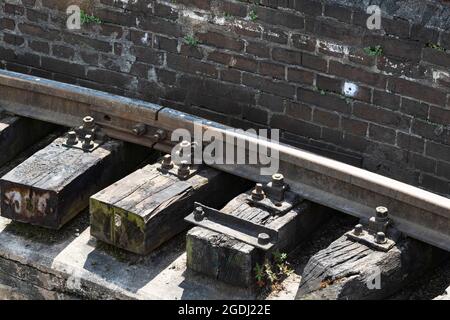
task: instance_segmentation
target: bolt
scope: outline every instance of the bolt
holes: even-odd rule
[[[284,176],[282,174],[278,173],[277,173],[273,175],[272,176],[272,185],[275,186],[280,187],[284,185]]]
[[[92,129],[94,126],[94,118],[90,116],[87,116],[83,118],[83,125],[84,129]]]
[[[378,232],[376,235],[375,239],[376,243],[381,244],[387,243],[385,242],[387,241],[386,238],[385,233],[381,232]]]
[[[195,208],[194,213],[194,218],[196,221],[200,221],[204,219],[205,215],[204,211],[202,207],[199,206]]]
[[[164,130],[160,129],[159,128],[153,136],[153,138],[157,141],[158,141],[162,140],[166,138],[166,132]]]
[[[266,233],[261,233],[259,234],[258,235],[258,243],[262,245],[264,245],[268,244],[270,240],[270,236]]]
[[[386,220],[388,217],[388,209],[386,207],[380,206],[376,208],[376,218],[379,220]]]
[[[263,185],[261,183],[257,183],[253,191],[252,192],[252,199],[256,201],[260,201],[263,200],[265,195],[264,196]]]
[[[141,123],[138,123],[140,124],[136,124],[133,128],[132,131],[135,135],[140,136],[144,135],[146,133],[147,129],[145,124]]]
[[[172,159],[170,154],[168,154],[163,157],[162,167],[161,165],[161,167],[165,170],[169,170],[173,168],[174,166]]]
[[[178,171],[178,175],[182,178],[186,178],[190,173],[190,168],[188,162],[186,160],[182,160],[179,166]]]
[[[94,147],[94,143],[92,141],[92,135],[88,134],[86,136],[85,134],[84,140],[82,146],[83,149],[85,150],[89,150],[93,148]]]
[[[353,233],[357,236],[361,235],[363,232],[363,228],[362,224],[357,224],[354,228]]]
[[[66,142],[67,145],[76,145],[78,143],[77,136],[76,132],[74,131],[70,131],[69,130],[68,135]]]

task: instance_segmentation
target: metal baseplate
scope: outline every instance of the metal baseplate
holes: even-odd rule
[[[198,173],[201,169],[201,165],[190,165],[185,161],[183,161],[178,165],[171,161],[171,155],[165,155],[161,162],[161,166],[157,170],[164,174],[169,174],[175,176],[179,179],[183,181],[189,179]]]
[[[170,169],[162,167],[157,168],[161,173],[165,174],[169,174],[175,176],[181,180],[187,180],[194,176],[199,172],[200,168],[200,166],[186,166],[185,164],[181,164],[177,165],[172,163],[172,167]]]
[[[189,222],[207,229],[224,234],[260,249],[267,251],[271,250],[276,246],[279,236],[278,231],[274,229],[213,209],[196,202],[194,212],[184,219]],[[282,215],[290,211],[303,200],[297,194],[289,191],[289,186],[285,184],[283,175],[277,173],[272,176],[272,181],[263,186],[262,184],[257,184],[251,195],[245,200],[252,206],[256,206],[263,209],[272,215]]]
[[[194,157],[194,148],[196,148],[196,145],[188,141],[182,141],[175,147],[175,151],[178,155],[180,159],[190,159],[188,160],[182,160],[177,164],[172,160],[172,156],[168,154],[164,156],[160,164],[159,171],[165,174],[169,174],[173,175],[177,177],[181,180],[186,180],[197,174],[197,172],[201,170],[202,165],[195,164]]]
[[[356,242],[362,243],[375,250],[386,252],[393,248],[401,237],[403,235],[392,225],[392,221],[389,219],[387,207],[377,207],[375,216],[371,217],[366,225],[360,224],[356,225],[354,229],[346,233],[347,238]]]
[[[247,202],[252,205],[264,209],[273,215],[283,215],[291,210],[303,200],[296,193],[289,191],[289,186],[285,184],[283,175],[277,173],[272,176],[272,181],[264,185],[258,183],[247,200]]]
[[[63,146],[70,148],[78,149],[87,152],[91,152],[95,150],[103,144],[104,138],[100,133],[94,122],[94,118],[87,116],[83,118],[83,125],[67,133],[65,143],[63,143]]]
[[[212,231],[221,233],[263,250],[268,251],[272,249],[276,244],[278,239],[278,231],[237,217],[206,206],[196,202],[194,212],[187,216],[184,220],[198,226],[208,229]]]

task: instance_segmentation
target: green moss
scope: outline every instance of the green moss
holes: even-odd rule
[[[383,48],[379,45],[375,46],[373,46],[367,47],[363,49],[366,54],[370,56],[374,56],[378,57],[383,55]]]
[[[128,213],[127,218],[131,223],[135,225],[143,232],[145,231],[145,223],[142,217],[139,216],[131,213]]]
[[[92,24],[90,23],[97,24],[101,24],[102,22],[99,18],[91,14],[92,15],[87,14],[84,10],[81,10],[80,13],[81,24],[83,25],[86,24]]]
[[[191,46],[192,46],[196,47],[199,43],[199,40],[195,38],[195,37],[191,35],[188,35],[184,37],[184,39],[185,43]]]
[[[435,50],[441,51],[442,52],[446,52],[446,50],[444,48],[437,44],[433,43],[428,43],[427,42],[426,47],[431,48]]]
[[[256,283],[258,287],[268,289],[273,288],[280,284],[284,279],[290,275],[293,271],[290,266],[287,262],[287,254],[276,251],[272,254],[272,259],[265,259],[264,263],[261,265],[257,263],[254,269]]]
[[[258,18],[258,14],[257,16],[256,9],[255,11],[254,9],[250,11],[248,15],[248,17],[249,17],[251,21],[256,21]]]

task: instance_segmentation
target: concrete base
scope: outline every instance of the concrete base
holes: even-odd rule
[[[178,236],[151,254],[144,257],[135,255],[99,242],[90,237],[88,215],[83,213],[59,231],[52,231],[11,221],[5,218],[0,218],[0,299],[178,299],[252,299],[256,298],[250,292],[224,284],[186,270],[185,234]],[[285,282],[286,290],[268,298],[280,299],[293,299],[299,280],[295,275]]]

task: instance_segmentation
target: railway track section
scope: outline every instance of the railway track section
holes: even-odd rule
[[[48,298],[188,299],[197,298],[380,299],[390,297],[401,288],[429,273],[432,268],[445,266],[450,244],[450,199],[399,182],[376,174],[295,148],[265,139],[162,106],[21,74],[0,70],[0,201],[0,298]],[[268,149],[279,162],[277,174],[261,175],[262,166],[254,164],[193,164],[176,161],[170,155],[173,148],[195,155],[200,145],[192,141],[172,141],[171,136],[179,128],[195,136],[198,132],[213,134],[224,150],[244,153],[248,159],[257,155],[254,145]],[[430,298],[444,299],[445,288]],[[231,142],[241,139],[250,143],[236,145]],[[332,222],[340,221],[337,229]]]

